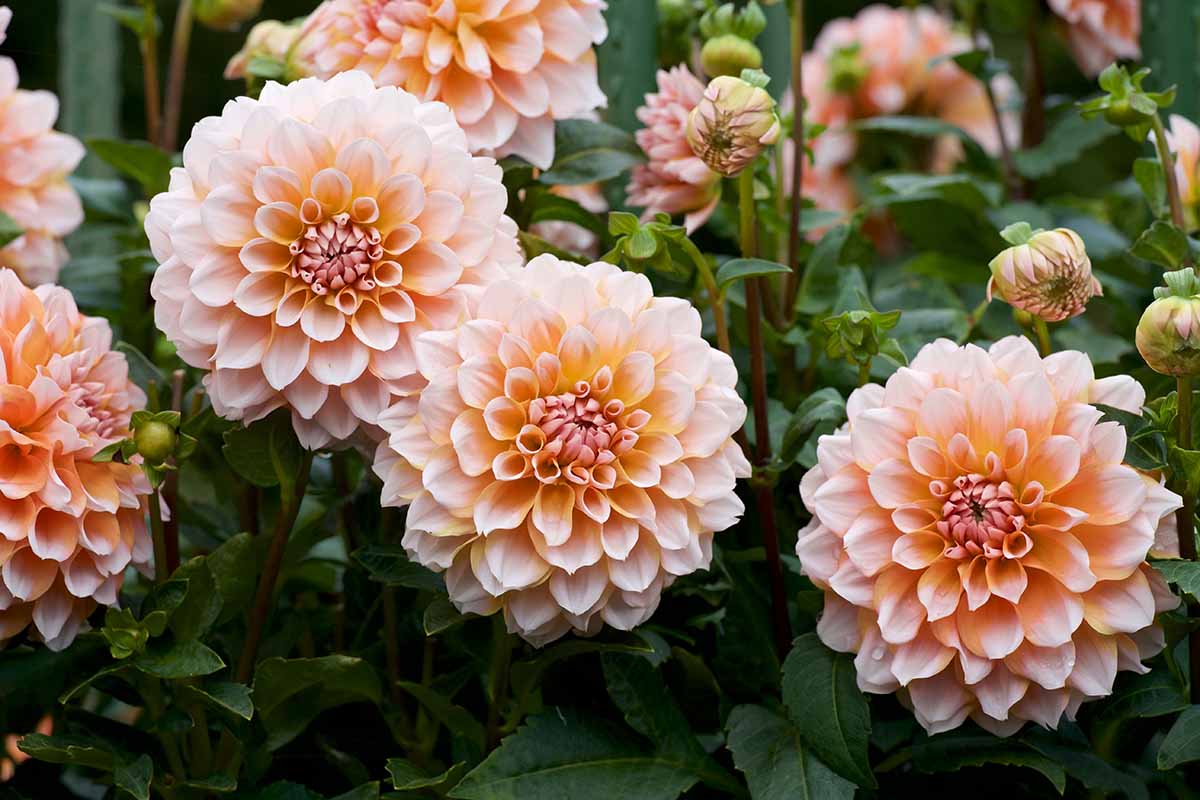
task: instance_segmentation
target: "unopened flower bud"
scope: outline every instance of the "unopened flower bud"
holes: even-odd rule
[[[739,76],[744,69],[759,69],[762,65],[762,54],[758,47],[750,41],[735,34],[726,34],[707,40],[701,51],[701,65],[706,74],[712,76]]]
[[[1142,315],[1136,330],[1135,340],[1138,351],[1149,366],[1158,373],[1175,377],[1200,375],[1200,295],[1200,281],[1191,268],[1165,274],[1168,286],[1154,290],[1156,298]]]
[[[828,60],[828,85],[830,90],[843,94],[853,94],[868,76],[870,68],[861,54],[859,44],[855,43],[835,50]]]
[[[737,175],[754,161],[765,147],[775,143],[778,139],[781,127],[774,101],[765,89],[741,78],[722,76],[712,80],[705,91],[703,99],[690,114],[687,129],[687,139],[693,151],[713,170],[728,177]]]
[[[309,72],[292,51],[297,38],[301,32],[301,25],[296,23],[289,24],[275,20],[268,20],[257,23],[250,31],[243,47],[229,62],[224,74],[227,79],[246,79],[250,74],[250,64],[257,59],[276,62],[279,66],[280,75],[275,77],[285,83],[306,76]]]
[[[255,17],[260,13],[263,0],[197,0],[194,12],[196,20],[208,27],[219,30],[231,30],[243,23]]]
[[[170,425],[158,420],[149,420],[138,426],[134,436],[134,440],[139,454],[151,465],[160,465],[174,452],[176,441],[176,434]]]
[[[990,262],[991,276],[987,289],[989,299],[995,294],[1013,306],[1047,322],[1058,322],[1081,314],[1091,297],[1102,294],[1101,286],[1092,274],[1090,261],[1081,238],[1073,230],[1061,228],[1050,231],[1034,230],[1025,222],[1005,228],[1001,235],[1014,246],[1003,251]]]

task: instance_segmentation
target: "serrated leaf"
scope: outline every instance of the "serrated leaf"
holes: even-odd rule
[[[390,776],[394,788],[403,791],[414,791],[422,789],[436,789],[448,784],[452,785],[457,782],[466,771],[467,767],[467,762],[459,762],[437,775],[429,775],[406,759],[394,758],[387,761],[386,768]]]
[[[740,787],[739,783],[714,761],[702,747],[666,686],[659,672],[643,657],[625,654],[606,653],[600,658],[609,695],[622,712],[629,725],[653,742],[657,753],[671,758],[688,767],[696,777],[712,788],[735,794]]]
[[[1114,130],[1102,119],[1087,120],[1077,114],[1069,112],[1051,127],[1043,141],[1035,147],[1013,153],[1014,166],[1023,177],[1034,179],[1044,178],[1073,163],[1086,151],[1114,135]]]
[[[19,749],[34,759],[54,764],[70,764],[106,770],[112,770],[115,765],[115,756],[108,747],[97,741],[77,737],[58,735],[46,735],[33,733],[25,735],[18,742]]]
[[[737,258],[724,262],[718,270],[716,277],[717,284],[722,290],[737,281],[757,277],[790,273],[791,269],[785,265],[762,259]]]
[[[1176,720],[1160,744],[1157,755],[1157,765],[1160,770],[1172,769],[1180,765],[1200,760],[1200,706],[1190,706]]]
[[[226,621],[243,612],[249,607],[256,589],[258,573],[254,549],[254,538],[248,533],[241,533],[230,538],[206,557],[206,562],[222,601],[221,621]]]
[[[108,139],[89,139],[86,144],[91,152],[123,174],[135,180],[141,185],[146,196],[151,197],[167,190],[172,166],[170,155],[156,146],[144,141],[127,141]]]
[[[651,655],[655,650],[645,639],[631,637],[626,642],[618,642],[575,639],[558,643],[545,649],[533,658],[513,663],[510,672],[510,681],[515,695],[520,698],[532,692],[547,668],[561,660],[584,654],[599,652],[620,652],[644,655]]]
[[[1190,246],[1186,234],[1171,223],[1163,220],[1156,220],[1134,243],[1129,252],[1136,257],[1176,270],[1190,254]]]
[[[632,135],[616,127],[603,123],[577,119],[558,120],[555,125],[555,158],[551,168],[540,175],[539,181],[545,184],[587,184],[612,179],[645,160]]]
[[[443,576],[409,560],[403,546],[388,544],[371,544],[358,549],[352,555],[354,560],[366,569],[371,579],[388,585],[442,592],[446,591]]]
[[[853,800],[856,786],[835,773],[817,758],[810,747],[806,745],[792,723],[782,716],[762,706],[742,705],[733,709],[727,722],[727,746],[732,753],[735,766],[745,774],[753,800]]]
[[[380,703],[382,696],[382,688],[377,674],[370,664],[360,659],[341,655],[295,659],[269,658],[258,664],[252,688],[254,704],[267,731],[267,747],[274,751],[299,735],[317,715],[326,709],[350,703],[361,702]]]
[[[482,754],[484,750],[486,734],[483,725],[466,710],[435,690],[417,683],[402,681],[397,685],[417,700],[437,719],[457,734],[465,738],[475,749],[477,753]]]
[[[871,726],[867,700],[857,686],[853,661],[845,654],[835,653],[824,646],[814,632],[798,637],[784,663],[782,689],[784,702],[790,717],[804,739],[822,761],[837,773],[861,786],[874,788],[876,783],[869,764],[867,752]]]
[[[953,136],[963,143],[970,164],[987,164],[991,162],[991,158],[977,141],[960,127],[933,117],[918,117],[897,115],[874,117],[855,122],[852,127],[856,131],[879,132],[907,135],[922,138],[934,139],[946,136]]]
[[[380,784],[377,782],[370,782],[357,787],[349,791],[331,798],[329,800],[379,800],[380,796]]]
[[[1039,772],[1051,782],[1059,794],[1064,794],[1066,786],[1066,775],[1063,767],[1047,757],[1019,743],[991,736],[972,734],[950,734],[919,739],[913,746],[913,765],[917,770],[927,773],[952,772],[963,768],[997,764],[1008,766],[1023,767]]]
[[[1072,744],[1045,731],[1035,731],[1026,737],[1026,743],[1065,769],[1068,775],[1082,782],[1086,787],[1110,793],[1122,792],[1131,800],[1149,800],[1150,796],[1145,784],[1135,776],[1109,763],[1085,746]]]
[[[134,761],[129,763],[123,762],[119,763],[114,771],[114,784],[130,794],[137,800],[150,800],[150,787],[153,777],[153,762],[148,755],[143,754]]]
[[[1161,164],[1155,159],[1145,158],[1139,158],[1134,161],[1133,168],[1133,175],[1154,215],[1158,217],[1164,216],[1167,210],[1167,198],[1164,175]]]
[[[1183,592],[1200,598],[1200,563],[1179,559],[1154,560],[1150,563],[1162,576],[1168,582],[1176,585]]]
[[[423,615],[423,628],[427,636],[433,636],[455,627],[465,621],[467,617],[460,613],[454,606],[447,597],[439,594],[427,605]]]
[[[160,642],[152,643],[145,652],[135,658],[132,663],[140,671],[159,678],[172,679],[199,677],[211,674],[225,667],[225,663],[215,651],[198,641],[189,640],[172,643]]]
[[[233,776],[219,773],[203,778],[195,778],[182,782],[181,786],[207,792],[224,793],[234,792],[237,788],[237,781]]]
[[[1103,404],[1096,404],[1096,408],[1103,412],[1102,421],[1116,421],[1125,429],[1127,443],[1124,461],[1135,468],[1150,471],[1162,469],[1167,466],[1168,452],[1164,436],[1146,417]]]
[[[608,222],[608,227],[609,233],[615,236],[631,235],[639,229],[640,223],[637,216],[628,212],[613,211],[609,213]]]
[[[609,800],[615,798],[637,798],[641,800],[673,800],[695,782],[695,777],[683,766],[665,758],[648,753],[646,744],[637,742],[628,733],[592,716],[585,717],[571,710],[556,709],[528,719],[448,794],[453,798],[468,800]]]
[[[222,451],[227,461],[239,475],[259,487],[268,488],[296,478],[302,461],[302,449],[292,426],[290,412],[286,409],[278,409],[269,416],[246,427],[233,428],[225,433]]]
[[[1117,676],[1112,695],[1104,700],[1098,718],[1104,720],[1114,720],[1155,717],[1178,712],[1188,707],[1189,702],[1184,688],[1169,670],[1155,670],[1141,675],[1130,672],[1122,672]]]
[[[185,689],[213,707],[247,720],[252,719],[254,710],[250,687],[237,683],[225,681],[215,681],[199,685],[187,685]]]

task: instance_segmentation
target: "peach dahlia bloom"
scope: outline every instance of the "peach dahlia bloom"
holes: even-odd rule
[[[628,190],[628,200],[631,205],[644,208],[643,219],[649,219],[658,213],[685,214],[685,226],[690,233],[702,226],[716,209],[720,198],[721,175],[709,168],[696,154],[687,140],[688,117],[704,98],[705,86],[682,64],[668,70],[659,70],[657,74],[658,92],[645,95],[646,104],[637,110],[637,117],[645,126],[636,133],[636,141],[649,161],[634,168]]]
[[[18,88],[19,78],[16,65],[9,57],[0,57],[0,210],[9,215],[24,231],[23,235],[0,250],[0,264],[15,269],[28,286],[52,282],[69,257],[61,239],[79,227],[84,217],[80,198],[66,179],[86,154],[83,145],[74,137],[52,130],[60,110],[56,95],[46,91],[26,91]],[[6,7],[0,7],[0,44],[4,41],[12,12]]]
[[[1164,646],[1154,615],[1178,603],[1156,572],[1144,562],[1162,518],[1181,505],[1179,497],[1124,463],[1125,430],[1114,422],[1100,422],[1099,403],[1140,414],[1145,391],[1128,375],[1095,380],[1090,360],[1082,353],[1065,350],[1042,359],[1027,339],[1009,336],[987,350],[940,340],[924,347],[908,368],[901,368],[882,386],[871,384],[854,392],[847,403],[848,425],[819,441],[817,465],[802,478],[801,496],[814,519],[801,533],[796,549],[804,570],[825,592],[825,608],[817,629],[823,641],[834,650],[854,653],[860,689],[874,693],[898,692],[930,734],[952,729],[969,717],[992,732],[1008,736],[1029,720],[1053,729],[1065,712],[1070,718],[1083,701],[1110,694],[1118,670],[1147,671],[1141,662]]]
[[[395,87],[376,88],[366,73],[349,71],[326,82],[312,77],[286,86],[268,83],[258,101],[243,97],[228,103],[222,115],[200,121],[183,152],[183,167],[172,170],[170,190],[153,199],[145,227],[160,265],[152,284],[156,321],[187,363],[210,371],[204,380],[217,413],[249,422],[287,405],[300,440],[311,449],[344,442],[361,429],[373,434],[377,417],[398,397],[408,396],[422,385],[412,344],[420,332],[456,326],[484,285],[521,264],[515,225],[504,214],[507,199],[499,167],[492,158],[471,156],[465,135],[444,103],[425,103]]]
[[[1140,59],[1141,9],[1140,0],[1049,0],[1050,9],[1066,22],[1068,45],[1080,69],[1090,77],[1098,76],[1103,69],[1118,59]]]
[[[129,381],[125,357],[111,350],[112,333],[106,320],[82,316],[67,290],[49,285],[33,290],[24,287],[13,270],[0,270],[0,622],[0,641],[10,639],[30,626],[30,636],[57,650],[69,645],[96,604],[114,605],[127,566],[145,567],[153,551],[145,526],[142,500],[151,490],[139,467],[115,463],[92,463],[92,457],[105,446],[128,436],[131,412],[144,406],[146,396]]]
[[[735,524],[744,508],[734,492],[736,478],[749,476],[749,465],[730,436],[741,427],[747,410],[735,390],[737,374],[732,360],[702,339],[700,315],[685,299],[654,296],[648,279],[601,262],[586,267],[540,255],[515,277],[492,284],[480,301],[476,317],[456,330],[423,334],[417,342],[417,360],[428,383],[413,414],[399,405],[380,421],[391,435],[378,448],[374,470],[384,480],[383,505],[409,507],[403,544],[414,560],[445,575],[451,600],[463,613],[504,613],[508,628],[539,647],[571,630],[593,635],[605,624],[625,631],[648,620],[674,578],[709,566],[713,533]]]
[[[325,0],[306,21],[301,48],[319,76],[326,77],[354,68],[368,72],[379,85],[398,86],[425,100],[441,100],[450,106],[466,131],[472,151],[520,155],[536,166],[548,169],[554,156],[554,120],[575,117],[607,104],[598,84],[596,57],[592,47],[606,38],[605,0]]]

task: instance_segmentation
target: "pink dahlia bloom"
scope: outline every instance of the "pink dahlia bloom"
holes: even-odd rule
[[[1185,117],[1178,115],[1170,115],[1167,141],[1175,159],[1175,174],[1188,221],[1189,229],[1194,230],[1197,225],[1197,216],[1200,211],[1200,127]]]
[[[30,635],[58,651],[71,643],[96,604],[114,605],[127,566],[145,567],[153,551],[145,527],[142,500],[151,490],[138,466],[91,462],[100,449],[127,436],[132,412],[144,406],[145,395],[129,381],[125,357],[111,349],[112,332],[104,319],[81,316],[67,290],[49,285],[33,290],[24,287],[13,270],[0,270],[0,347],[4,365],[0,396],[0,590],[0,642],[31,628]]]
[[[172,171],[170,190],[153,199],[145,227],[160,265],[152,284],[156,322],[189,364],[210,371],[205,379],[214,407],[224,417],[250,422],[287,405],[300,440],[311,449],[344,442],[361,429],[372,434],[378,417],[396,398],[409,395],[422,385],[412,343],[422,331],[457,326],[485,285],[521,264],[514,223],[503,214],[507,199],[499,166],[490,158],[471,156],[464,133],[444,103],[425,103],[395,87],[376,88],[366,73],[349,71],[326,82],[312,77],[286,86],[268,84],[258,101],[243,97],[229,103],[221,116],[201,120],[184,150],[182,167]]]
[[[384,480],[383,505],[409,507],[403,544],[414,560],[445,575],[450,598],[463,613],[491,614],[503,610],[508,628],[539,647],[569,631],[594,635],[605,624],[625,631],[648,620],[671,581],[710,564],[712,534],[736,523],[744,508],[734,492],[736,478],[749,476],[749,465],[730,436],[742,426],[747,410],[735,390],[737,374],[732,360],[702,339],[700,314],[683,299],[654,297],[648,279],[601,262],[585,267],[541,255],[523,271],[488,288],[473,319],[456,330],[423,334],[417,342],[417,360],[428,383],[414,413],[399,405],[381,421],[391,436],[378,447],[374,470]]]
[[[638,143],[649,162],[634,168],[628,190],[630,204],[646,209],[643,218],[648,219],[658,213],[685,214],[685,225],[690,233],[702,226],[715,210],[720,198],[721,175],[709,168],[695,153],[687,140],[688,117],[704,98],[705,86],[682,64],[669,70],[659,70],[657,76],[658,92],[645,95],[646,104],[637,110],[637,117],[646,126],[635,134]]]
[[[575,117],[607,104],[598,84],[594,46],[607,36],[603,0],[325,0],[307,19],[301,47],[321,78],[352,69],[367,71],[379,85],[400,86],[423,100],[441,100],[450,106],[466,131],[472,151],[521,156],[540,168],[549,168],[554,156],[554,120]]]
[[[61,240],[83,222],[81,200],[66,179],[84,157],[86,151],[78,140],[53,129],[59,110],[58,98],[50,92],[20,90],[16,64],[8,57],[0,57],[0,210],[9,215],[24,231],[23,235],[0,250],[0,264],[14,268],[28,286],[53,281],[69,257]],[[0,7],[0,42],[3,42],[12,13],[7,7]]]
[[[1071,718],[1082,701],[1110,694],[1118,670],[1147,671],[1141,661],[1164,647],[1154,616],[1178,602],[1146,560],[1161,519],[1181,505],[1179,497],[1123,462],[1127,437],[1118,423],[1101,421],[1100,403],[1140,414],[1145,391],[1128,375],[1095,380],[1090,360],[1083,353],[1067,351],[1042,359],[1027,339],[1009,336],[986,350],[939,339],[882,385],[867,385],[850,395],[847,426],[819,441],[817,465],[802,478],[801,496],[814,519],[800,534],[796,550],[806,574],[825,591],[825,608],[817,629],[823,641],[834,650],[854,653],[860,689],[874,693],[900,692],[930,734],[952,729],[969,717],[995,734],[1010,735],[1029,720],[1053,729],[1065,712]]]
[[[1068,45],[1081,70],[1090,77],[1098,76],[1103,69],[1118,59],[1140,59],[1141,9],[1140,0],[1049,0],[1050,9],[1066,22]]]

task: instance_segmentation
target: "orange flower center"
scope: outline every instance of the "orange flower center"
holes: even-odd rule
[[[1007,481],[996,481],[979,474],[959,475],[945,494],[942,510],[942,519],[936,523],[936,529],[947,541],[946,556],[962,560],[982,554],[990,559],[1021,552],[1021,544],[1014,537],[1024,541],[1025,518],[1017,502],[1012,485]]]
[[[517,439],[518,449],[530,456],[534,474],[542,483],[553,483],[564,477],[571,483],[605,489],[614,487],[617,475],[613,464],[619,456],[633,448],[639,438],[637,433],[621,424],[626,407],[621,400],[613,399],[603,402],[593,395],[591,385],[586,381],[579,381],[571,392],[536,398],[531,402],[528,411],[528,422]]]
[[[290,274],[309,284],[316,295],[324,295],[331,291],[336,292],[348,286],[364,291],[375,289],[375,282],[368,276],[374,263],[383,257],[382,236],[376,228],[352,222],[348,214],[340,214],[318,223],[307,225],[302,236],[289,246],[293,257]]]

